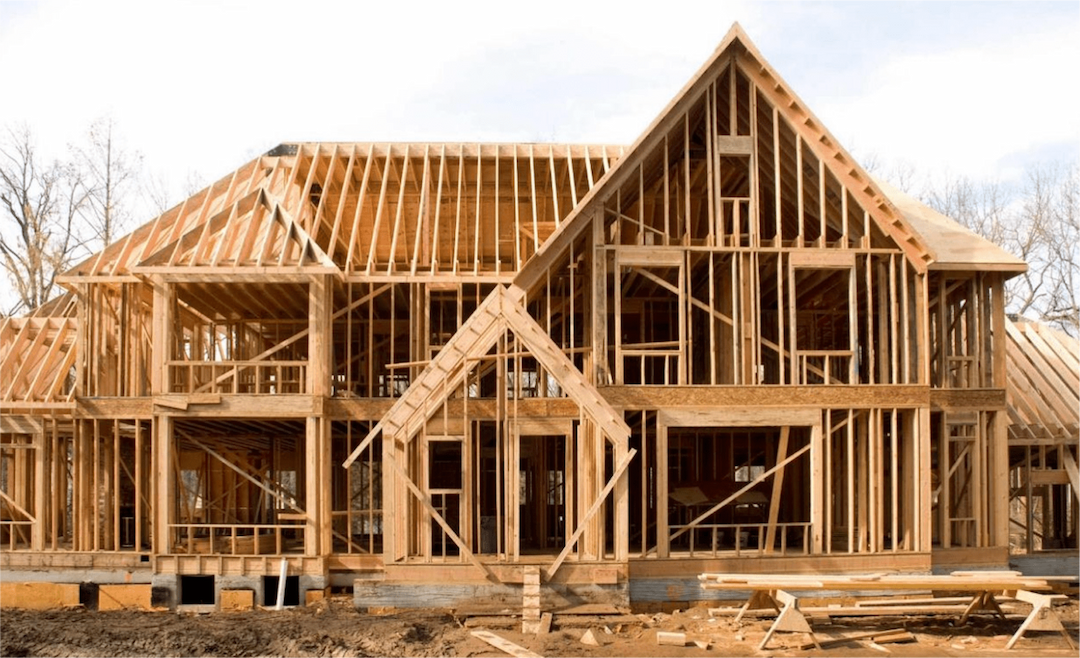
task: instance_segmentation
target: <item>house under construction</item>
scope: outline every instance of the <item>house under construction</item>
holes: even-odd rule
[[[224,591],[247,590],[270,601],[283,557],[295,595],[351,586],[359,606],[454,606],[474,599],[519,601],[525,567],[541,568],[546,598],[623,604],[700,599],[699,572],[928,572],[956,564],[1007,567],[1012,542],[1029,553],[1075,546],[1078,354],[1075,340],[1005,319],[1003,285],[1026,264],[863,171],[735,25],[708,61],[632,145],[400,143],[289,143],[257,158],[70,270],[61,279],[69,294],[2,326],[1,563],[5,580],[144,584],[158,604],[216,603]]]

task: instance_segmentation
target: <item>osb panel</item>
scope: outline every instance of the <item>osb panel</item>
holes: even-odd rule
[[[231,611],[242,611],[251,610],[254,605],[254,591],[249,589],[235,590],[228,590],[222,589],[219,595],[219,604],[220,610],[224,612]]]
[[[80,605],[79,584],[42,583],[32,582],[2,582],[0,586],[0,608],[13,608],[37,610],[45,610]]]
[[[99,611],[126,609],[152,610],[151,601],[151,584],[128,584],[110,585],[102,584],[99,588],[99,594],[98,607]]]

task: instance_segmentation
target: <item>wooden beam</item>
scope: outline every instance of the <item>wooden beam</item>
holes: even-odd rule
[[[783,484],[785,469],[780,468],[773,477],[767,531],[765,543],[765,553],[770,554],[774,552],[774,547],[781,495]],[[776,459],[781,462],[787,454],[790,426],[782,426],[781,430]]]

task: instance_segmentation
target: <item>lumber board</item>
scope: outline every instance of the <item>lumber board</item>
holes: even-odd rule
[[[998,591],[1022,589],[1033,590],[1052,590],[1051,579],[1026,577],[1014,575],[996,575],[992,572],[972,572],[967,575],[834,575],[818,574],[807,576],[794,575],[704,574],[698,576],[703,589],[740,590],[754,589],[763,590],[775,590],[779,589],[800,590],[828,589],[833,590],[926,590],[949,591]]]
[[[489,631],[480,630],[469,632],[474,636],[510,655],[515,656],[515,658],[542,658],[540,655],[505,639]]]
[[[853,641],[870,640],[883,644],[888,643],[910,642],[915,641],[915,636],[903,628],[880,630],[852,634],[839,637],[822,639],[819,643],[820,647],[824,648]],[[798,647],[803,650],[815,649],[814,643],[807,643]]]

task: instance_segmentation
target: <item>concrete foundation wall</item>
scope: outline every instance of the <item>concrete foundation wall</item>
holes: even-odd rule
[[[354,605],[358,608],[429,608],[512,609],[520,610],[523,598],[522,585],[483,583],[444,583],[388,582],[380,580],[357,579],[353,584]],[[630,598],[627,582],[612,585],[547,583],[541,587],[541,608],[555,609],[590,603],[600,603],[619,606],[629,606]]]
[[[1020,571],[1026,576],[1036,577],[1047,576],[1069,576],[1080,579],[1080,553],[1074,550],[1069,551],[1051,552],[1010,556],[1009,565],[1011,569]]]
[[[87,582],[102,584],[151,584],[154,575],[149,569],[141,570],[116,569],[112,570],[98,569],[89,570],[77,569],[62,569],[34,570],[13,568],[0,570],[0,582],[72,583],[77,584]]]
[[[246,591],[251,593],[252,606],[262,606],[266,595],[265,581],[263,576],[228,575],[229,576],[216,575],[214,579],[214,601],[217,609],[231,609],[238,599],[246,596],[239,594],[225,594],[225,602],[223,606],[223,592]],[[182,603],[181,576],[171,574],[154,576],[152,581],[153,597],[159,602],[154,604],[173,609]],[[317,598],[321,598],[328,586],[326,578],[320,576],[298,575],[299,605],[304,605],[310,598],[307,593],[313,591],[318,592]],[[276,596],[276,591],[271,593],[271,597]]]

